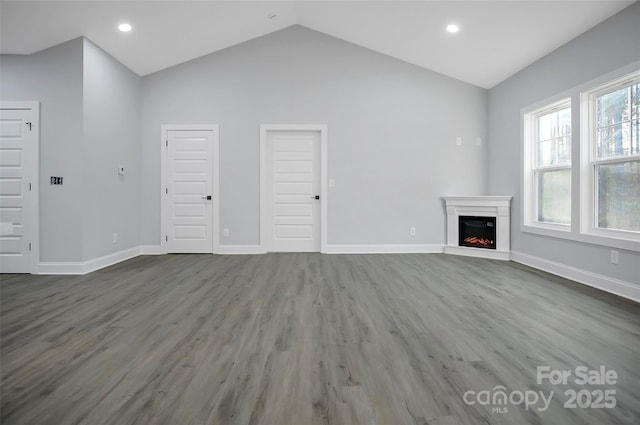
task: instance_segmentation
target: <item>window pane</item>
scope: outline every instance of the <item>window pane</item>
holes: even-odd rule
[[[571,158],[571,108],[567,107],[537,117],[536,152],[536,167],[570,164]]]
[[[630,102],[631,90],[629,86],[611,92],[597,97],[597,127],[599,128],[631,119],[631,104]]]
[[[537,141],[543,141],[571,134],[571,108],[565,108],[538,117],[538,130]]]
[[[597,141],[598,159],[604,159],[637,154],[633,150],[637,150],[637,145],[635,148],[632,143],[632,128],[630,122],[626,122],[604,127],[597,130]]]
[[[545,222],[565,224],[569,224],[571,220],[571,169],[562,169],[564,170],[542,171],[538,172],[538,221]]]
[[[596,131],[597,135],[596,146],[598,159],[603,159],[635,155],[640,154],[640,147],[638,141],[638,124],[640,109],[640,84],[636,83],[596,97]]]
[[[538,167],[542,166],[570,164],[571,158],[571,141],[570,136],[566,136],[559,139],[554,139],[538,143],[537,163]]]
[[[597,182],[598,218],[598,227],[602,228],[635,231],[640,231],[640,161],[631,161],[618,164],[601,165],[596,167]]]
[[[557,111],[558,115],[559,135],[562,136],[571,134],[571,108],[567,108]]]

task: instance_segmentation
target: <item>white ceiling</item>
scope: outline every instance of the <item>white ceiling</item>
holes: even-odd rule
[[[579,0],[559,1],[521,0],[483,1],[441,1],[425,0],[376,2],[363,0],[330,1],[87,1],[0,1],[0,51],[4,53],[29,54],[80,36],[84,35],[140,75],[146,75],[174,65],[293,25],[298,24],[452,77],[486,88],[490,88],[585,31],[631,4],[632,0]],[[125,20],[134,26],[130,33],[120,33],[115,27]],[[459,34],[449,34],[443,28],[452,21],[461,27]],[[272,13],[279,15],[274,19],[267,18]]]

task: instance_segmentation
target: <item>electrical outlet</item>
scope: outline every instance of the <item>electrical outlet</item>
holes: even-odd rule
[[[476,137],[475,142],[476,140],[476,145],[479,146],[481,146],[482,142],[482,141],[481,137]]]
[[[331,188],[335,187],[335,180],[333,179],[329,179],[328,184],[329,187]]]
[[[409,232],[410,236],[415,236],[416,234],[416,228],[414,227],[410,227],[410,228]]]
[[[616,250],[611,250],[610,253],[610,262],[613,264],[618,264],[619,260],[619,252]]]
[[[457,146],[461,146],[462,144],[462,139],[461,137],[457,137],[456,140],[456,144]]]
[[[113,233],[112,238],[112,243],[115,244],[118,242],[118,235],[117,233]]]
[[[229,230],[228,228],[224,228],[223,231],[223,237],[229,237]]]

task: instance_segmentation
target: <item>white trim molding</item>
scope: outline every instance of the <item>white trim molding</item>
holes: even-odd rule
[[[161,245],[143,245],[141,246],[140,247],[140,255],[160,255],[162,254],[162,250]]]
[[[523,232],[592,244],[600,246],[640,252],[640,241],[637,232],[595,228],[595,210],[593,146],[589,146],[589,138],[593,138],[593,130],[589,122],[592,114],[590,95],[596,92],[607,84],[626,81],[633,74],[637,74],[640,69],[640,60],[625,66],[521,109],[520,113],[521,121],[521,177],[525,177],[527,161],[530,161],[530,151],[526,149],[524,136],[529,130],[526,125],[525,115],[533,111],[564,98],[572,98],[572,179],[571,225],[557,225],[541,223],[530,225],[536,215],[527,217],[528,210],[525,201],[534,195],[528,189],[529,185],[525,184],[525,179],[521,178],[520,186],[522,195],[520,199],[522,219],[520,229]]]
[[[597,168],[601,166],[614,165],[621,165],[631,162],[640,162],[640,157],[637,153],[611,157],[598,157],[596,145],[597,139],[596,105],[598,96],[636,84],[640,81],[640,62],[632,73],[623,72],[615,78],[584,91],[580,93],[580,114],[581,135],[580,158],[580,237],[594,241],[598,244],[636,251],[640,251],[640,232],[628,230],[620,230],[613,228],[600,228],[598,224],[598,196],[597,192],[598,180]]]
[[[128,249],[103,256],[83,262],[41,262],[39,265],[38,274],[49,275],[82,275],[96,271],[141,255],[141,246]]]
[[[213,211],[212,216],[213,248],[212,253],[218,253],[220,243],[219,220],[220,216],[219,212],[220,208],[220,160],[219,137],[219,124],[161,124],[161,186],[160,190],[161,202],[161,233],[160,237],[161,243],[160,247],[162,255],[167,253],[167,246],[163,235],[167,234],[168,223],[164,213],[166,206],[166,194],[165,189],[167,186],[166,178],[167,166],[168,168],[166,151],[164,150],[168,136],[167,132],[174,130],[186,130],[209,131],[213,131],[212,150],[213,159],[212,182],[212,190],[213,194],[212,205]]]
[[[316,131],[320,133],[320,240],[320,252],[325,254],[327,247],[328,222],[327,218],[328,206],[328,192],[327,187],[328,165],[327,160],[328,128],[326,124],[260,124],[260,245],[262,252],[267,252],[267,225],[268,217],[266,213],[268,200],[267,181],[268,178],[267,173],[268,168],[267,159],[267,133],[270,131]]]
[[[640,285],[635,284],[577,268],[552,261],[520,252],[514,251],[511,253],[512,261],[532,267],[582,284],[632,300],[636,302],[640,302]]]
[[[566,163],[547,165],[539,164],[537,156],[538,136],[539,131],[537,122],[541,116],[548,115],[564,109],[572,109],[572,97],[564,95],[561,99],[555,99],[543,105],[524,109],[521,113],[522,129],[521,133],[522,141],[521,145],[522,153],[521,194],[521,214],[522,218],[521,231],[544,234],[551,232],[571,232],[571,223],[562,223],[544,222],[538,220],[539,202],[539,190],[538,173],[563,170],[572,173],[571,159]],[[571,137],[571,131],[568,135],[564,135]],[[568,202],[571,206],[571,198]]]
[[[37,274],[42,275],[78,275],[87,274],[84,270],[84,262],[40,262],[38,272]]]
[[[225,255],[246,255],[263,254],[267,254],[260,245],[220,245],[218,254]]]
[[[387,244],[357,245],[345,245],[334,244],[326,246],[325,253],[330,254],[389,254],[412,253],[442,253],[444,250],[444,246],[437,244],[407,244],[403,245]]]

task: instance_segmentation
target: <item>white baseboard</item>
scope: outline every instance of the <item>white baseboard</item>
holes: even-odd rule
[[[160,245],[143,245],[139,247],[140,251],[140,255],[160,255],[162,254]]]
[[[516,262],[541,270],[593,287],[640,303],[640,286],[635,284],[606,276],[570,266],[527,254],[519,252],[512,251],[511,255],[512,261]]]
[[[385,245],[327,245],[323,253],[328,254],[359,254],[374,253],[378,254],[391,253],[443,253],[443,245],[421,245],[417,244],[399,245],[383,244]],[[221,245],[216,253],[223,255],[248,254],[266,254],[265,250],[259,245]]]
[[[510,260],[550,273],[620,296],[640,303],[640,286],[635,284],[559,263],[520,252],[512,251]],[[38,274],[61,275],[80,275],[89,273],[141,255],[161,255],[161,247],[153,245],[144,245],[117,252],[84,262],[40,262]],[[380,254],[403,253],[443,253],[445,246],[436,244],[412,244],[408,245],[327,245],[324,254]],[[221,245],[218,254],[226,255],[243,254],[265,254],[260,245]]]
[[[85,274],[84,269],[84,262],[40,262],[38,266],[38,275],[80,275]]]
[[[118,263],[138,256],[141,252],[140,247],[134,247],[125,250],[110,254],[83,262],[41,262],[39,265],[38,274],[45,274],[80,275],[89,273]]]
[[[121,251],[91,260],[84,263],[84,274],[92,272],[118,263],[136,257],[140,254],[140,247],[134,247],[129,249]]]
[[[83,275],[118,263],[142,255],[162,255],[161,249],[161,245],[142,245],[83,262],[40,262],[38,269],[38,274],[45,275]],[[218,254],[264,254],[259,245],[222,245]]]
[[[442,253],[444,248],[443,245],[433,244],[411,244],[403,245],[380,244],[376,245],[327,245],[324,253],[329,254],[380,254],[403,253]]]
[[[260,245],[220,245],[218,251],[214,254],[229,255],[257,254],[264,254],[265,252]]]
[[[458,246],[450,246],[448,245],[444,247],[444,252],[448,254],[467,256],[472,257],[487,258],[492,259],[503,260],[507,261],[511,259],[511,253],[508,251],[502,251],[487,249],[477,248]]]

